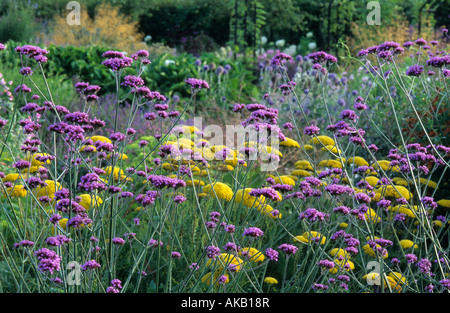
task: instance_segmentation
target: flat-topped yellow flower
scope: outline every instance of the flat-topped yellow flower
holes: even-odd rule
[[[128,159],[128,155],[127,155],[123,153],[111,154],[112,153],[108,154],[106,158],[109,159],[114,156],[117,157],[118,160],[126,160]]]
[[[284,141],[280,141],[280,145],[282,146],[291,147],[300,148],[300,144],[296,141],[290,138],[286,137],[286,140]]]
[[[373,191],[379,193],[383,196],[386,197],[400,198],[404,198],[408,201],[410,199],[412,195],[408,189],[402,186],[396,185],[383,185],[385,186],[381,186],[375,190]]]
[[[124,171],[118,167],[106,166],[108,167],[106,167],[102,169],[106,172],[105,173],[101,175],[108,177],[113,173],[113,179],[116,180],[122,179],[122,178],[124,175]]]
[[[19,179],[21,179],[21,175],[17,173],[12,173],[5,175],[2,179],[3,182],[14,182]],[[27,176],[26,175],[22,175],[23,179],[26,180],[27,178]]]
[[[323,135],[315,137],[310,140],[310,143],[315,145],[320,144],[324,144],[322,145],[326,146],[330,145],[335,146],[335,142],[331,137]]]
[[[321,244],[321,245],[325,244],[327,238],[320,233],[315,231],[311,231],[309,232],[304,232],[301,236],[310,242],[316,242]]]
[[[41,161],[40,162],[39,157],[46,157],[50,156],[49,154],[45,153],[35,153],[32,155],[27,157],[26,160],[31,162],[31,166],[41,166],[45,164],[50,164],[50,159],[44,160],[46,161]]]
[[[348,271],[346,272],[354,270],[355,267],[353,262],[347,259],[342,259],[336,258],[338,259],[334,259],[335,266],[328,271],[333,274],[334,274],[341,270]]]
[[[97,136],[87,137],[86,140],[87,140],[91,139],[94,143],[98,141],[106,143],[110,143],[111,145],[112,141],[108,138],[104,136],[98,135]]]
[[[343,257],[345,259],[349,259],[350,257],[349,253],[343,249],[341,248],[332,248],[334,249],[330,250],[329,255],[334,258]]]
[[[354,164],[354,165],[359,167],[360,166],[369,166],[369,164],[364,158],[357,156],[353,157],[351,157],[347,160],[347,164],[351,165]]]
[[[203,193],[209,194],[210,196],[214,196],[214,194],[216,195],[218,199],[223,199],[227,201],[231,200],[233,196],[233,192],[231,188],[227,185],[225,183],[219,182],[214,182],[216,183],[208,184],[202,188]]]
[[[212,266],[219,267],[215,270],[219,270],[221,271],[226,270],[230,270],[233,272],[238,272],[242,269],[242,265],[244,261],[238,257],[232,254],[226,253],[222,253],[214,259],[208,259],[207,264],[206,262],[206,267]]]
[[[418,249],[418,245],[416,243],[415,245],[413,241],[406,239],[402,239],[404,240],[400,240],[400,244],[403,249],[408,249],[412,247],[414,247],[414,249]]]
[[[19,198],[25,197],[27,195],[27,191],[25,187],[22,185],[16,185],[12,187],[6,189],[6,195],[10,197]]]
[[[55,192],[62,189],[62,188],[61,184],[52,180],[46,180],[44,181],[47,185],[36,189],[36,196],[37,198],[45,196],[54,196]]]
[[[299,176],[304,177],[312,176],[313,175],[309,172],[305,170],[298,169],[293,171],[292,170],[291,175],[295,176]]]
[[[341,168],[343,167],[341,162],[338,160],[323,160],[319,162],[318,166],[326,167],[337,168]]]
[[[373,176],[368,176],[365,178],[364,179],[369,185],[373,187],[377,186],[378,182],[380,181],[377,177]]]
[[[254,196],[249,195],[249,194],[252,190],[252,188],[246,188],[244,189],[240,189],[236,191],[235,198],[235,202],[239,204],[240,203],[248,207],[257,207],[262,203],[264,203],[264,197],[260,196],[258,198]]]
[[[185,181],[187,186],[191,187],[194,186],[205,186],[205,183],[202,181],[197,179],[193,179],[193,180],[188,179],[186,180]]]
[[[252,247],[243,247],[238,253],[241,257],[246,258],[253,262],[257,262],[258,263],[264,261],[265,257],[263,253],[257,249]]]
[[[438,205],[443,207],[446,208],[450,208],[450,200],[444,199],[442,199],[438,201],[437,202]]]
[[[295,186],[295,181],[291,178],[285,175],[279,176],[275,176],[271,175],[271,176],[274,180],[276,184],[286,184],[291,186]]]
[[[82,200],[78,203],[87,210],[88,210],[93,207],[95,207],[102,204],[103,202],[103,200],[98,196],[94,195],[93,197],[89,194],[82,194],[78,196]]]
[[[270,285],[273,285],[278,284],[278,280],[273,277],[265,277],[264,279],[264,283],[266,283]]]
[[[326,152],[330,152],[336,154],[341,154],[339,153],[343,152],[334,145],[329,145],[322,147],[322,149],[321,150]]]

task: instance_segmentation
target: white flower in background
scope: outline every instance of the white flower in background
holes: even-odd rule
[[[310,50],[314,50],[317,46],[318,45],[314,42],[312,42],[308,44],[309,51]]]
[[[279,39],[281,40],[277,40],[275,43],[276,46],[279,47],[283,47],[285,45],[286,41],[283,39]]]
[[[292,55],[296,53],[297,47],[296,45],[290,45],[289,47],[284,50],[284,53]]]
[[[312,32],[308,32],[306,35],[307,38],[312,38],[313,37],[313,33]]]
[[[261,39],[261,44],[264,45],[267,43],[268,39],[266,36],[262,36]]]
[[[147,35],[146,37],[145,35],[144,41],[147,42],[152,40],[152,36],[151,35]]]
[[[170,65],[171,64],[175,64],[175,61],[173,60],[165,60],[164,64],[166,67]]]

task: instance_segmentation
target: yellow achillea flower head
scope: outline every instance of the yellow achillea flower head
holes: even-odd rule
[[[278,280],[272,277],[265,277],[264,282],[265,283],[270,284],[268,285],[273,285],[278,284]]]
[[[274,180],[276,184],[286,184],[291,186],[295,186],[295,181],[291,178],[285,175],[279,176],[272,176],[271,174],[271,176]]]
[[[258,206],[262,203],[264,203],[265,198],[261,196],[257,198],[253,196],[249,195],[249,194],[252,190],[252,188],[246,188],[244,189],[240,189],[236,191],[235,200],[236,203],[241,203],[246,206],[249,207]]]
[[[356,166],[369,166],[369,164],[365,159],[361,157],[355,156],[356,157],[351,157],[347,160],[347,164],[351,165],[354,164]]]
[[[80,147],[79,152],[95,152],[97,151],[95,146],[93,145],[82,145],[84,146]]]
[[[445,208],[450,208],[450,200],[444,199],[440,199],[442,200],[437,201],[437,204]]]
[[[92,207],[97,206],[103,203],[103,200],[98,196],[91,197],[91,195],[89,194],[80,194],[82,195],[77,196],[81,198],[81,201],[78,203],[87,210],[88,210]]]
[[[45,164],[50,164],[50,160],[49,159],[44,162],[39,160],[35,158],[37,157],[44,156],[49,156],[49,154],[45,153],[36,153],[32,155],[27,157],[26,160],[31,162],[31,166],[41,166]]]
[[[36,196],[37,198],[45,196],[50,196],[48,197],[54,196],[55,192],[62,189],[61,184],[52,180],[46,180],[44,181],[47,185],[46,186],[39,188],[37,188],[36,192]]]
[[[106,143],[110,143],[111,145],[112,141],[108,138],[100,135],[96,135],[98,136],[87,137],[86,140],[91,139],[94,143],[98,141],[99,141]]]
[[[353,262],[349,260],[342,259],[336,258],[338,259],[334,259],[335,266],[331,269],[328,271],[333,274],[334,274],[341,270],[349,271],[354,270],[355,267]]]
[[[26,196],[27,195],[27,191],[25,187],[22,185],[16,185],[12,187],[6,189],[6,195],[12,197],[21,198]]]
[[[420,177],[420,182],[421,184],[433,189],[438,189],[437,187],[437,183],[433,181],[426,179],[422,177],[421,179]]]
[[[214,259],[208,259],[206,266],[207,267],[211,265],[215,266],[219,266],[218,267],[217,271],[230,270],[233,272],[237,272],[241,270],[241,267],[244,262],[243,261],[243,260],[236,256],[231,254],[226,253],[222,253]]]
[[[258,263],[264,261],[265,257],[263,253],[257,249],[252,247],[244,247],[237,253],[242,257],[244,257],[249,259],[250,261]]]
[[[326,167],[337,168],[341,168],[343,167],[341,162],[337,160],[323,160],[319,162],[318,166]]]
[[[287,136],[285,141],[281,141],[280,144],[282,146],[291,147],[300,148],[300,146],[298,142],[290,138],[288,138]]]
[[[366,220],[373,223],[377,223],[381,221],[381,219],[377,214],[372,208],[369,208],[364,214]]]
[[[411,197],[411,192],[406,188],[402,186],[396,185],[383,185],[385,186],[381,186],[375,190],[374,191],[374,192],[379,193],[383,196],[386,197],[400,198],[404,198],[408,201]]]
[[[339,257],[343,257],[345,259],[349,259],[350,257],[350,256],[347,251],[343,250],[345,249],[337,248],[333,248],[329,253],[331,257],[337,258]]]
[[[296,176],[300,176],[304,177],[311,176],[313,175],[309,172],[304,170],[298,169],[293,171],[292,171],[291,175]]]
[[[225,201],[229,201],[231,200],[233,196],[233,192],[231,188],[227,185],[221,182],[216,182],[212,184],[208,184],[202,188],[203,193],[209,194],[210,196],[214,196],[214,192],[217,196],[217,198],[227,200]]]
[[[319,136],[317,136],[317,138],[315,137],[310,140],[310,143],[315,145],[320,143],[326,146],[330,145],[335,146],[335,141],[331,138],[327,136],[323,135]]]
[[[364,179],[370,186],[375,187],[377,185],[380,180],[377,177],[373,176],[368,176]]]
[[[20,175],[17,173],[12,173],[8,174],[4,177],[2,179],[3,182],[14,182],[19,179],[20,179]],[[26,180],[27,178],[27,176],[22,175],[23,179]]]
[[[323,146],[321,150],[323,151],[330,152],[336,154],[340,154],[342,151],[335,146],[333,145],[328,145],[324,147]]]
[[[301,236],[308,240],[308,242],[320,242],[321,245],[325,244],[327,238],[318,232],[314,231],[309,231],[311,232],[304,232]]]
[[[402,248],[406,250],[407,249],[408,249],[412,247],[414,247],[414,249],[418,249],[418,245],[416,243],[415,245],[413,241],[406,239],[402,239],[404,240],[400,240],[400,244]]]
[[[185,180],[186,184],[186,186],[192,187],[193,186],[205,186],[205,183],[202,181],[195,179],[191,180],[187,179],[189,180]]]
[[[102,169],[106,172],[105,173],[101,175],[104,176],[109,177],[113,171],[113,179],[116,180],[122,179],[125,175],[123,170],[117,167],[108,166]]]
[[[112,156],[117,156],[117,159],[120,160],[127,160],[128,158],[128,156],[127,155],[122,153],[116,154],[110,154],[112,153],[108,154],[106,158],[109,159],[111,159]]]

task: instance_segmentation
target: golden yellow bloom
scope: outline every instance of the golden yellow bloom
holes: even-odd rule
[[[334,274],[341,270],[349,271],[354,270],[355,267],[353,262],[349,260],[343,259],[334,259],[335,266],[331,269],[328,271],[333,274]]]
[[[86,152],[84,151],[89,152],[95,152],[97,151],[95,146],[93,145],[84,145],[80,147],[79,152]],[[87,151],[86,150],[88,148],[90,149]]]
[[[331,250],[330,251],[329,253],[331,257],[337,258],[341,256],[342,257],[344,257],[344,259],[349,259],[350,257],[350,255],[343,249],[339,248],[335,248]]]
[[[403,249],[408,249],[412,247],[415,247],[413,248],[418,249],[418,245],[416,243],[415,245],[413,241],[406,239],[402,239],[404,240],[400,240],[400,244]]]
[[[112,143],[112,142],[109,138],[99,135],[96,136],[88,137],[87,136],[86,140],[91,139],[94,143],[98,141],[100,141],[106,143]]]
[[[244,262],[243,261],[243,260],[236,256],[231,254],[226,253],[222,253],[214,259],[208,259],[206,266],[207,267],[211,265],[218,266],[218,271],[220,270],[221,271],[229,269],[234,272],[237,272],[241,270],[241,267]]]
[[[306,144],[305,143],[304,147],[306,151],[310,151],[314,149],[312,145]]]
[[[372,257],[376,257],[376,253],[372,247],[371,248],[369,244],[366,244],[362,246],[364,253],[365,253]],[[384,259],[388,257],[388,252],[384,250],[385,252],[383,256],[382,255],[383,259]],[[378,244],[376,244],[375,249],[380,249],[381,251],[381,246]]]
[[[263,204],[265,200],[263,196],[261,196],[257,198],[253,196],[249,195],[249,194],[252,190],[252,188],[247,188],[243,189],[240,189],[236,191],[235,202],[237,203],[241,203],[246,206],[249,207],[254,207],[252,206],[258,207],[262,202]]]
[[[17,173],[12,173],[8,174],[4,177],[2,179],[3,182],[14,182],[19,179],[20,179],[20,175]],[[27,179],[25,175],[24,177],[22,174],[22,176],[24,179],[25,180]]]
[[[442,200],[437,201],[437,204],[445,208],[450,208],[450,200],[444,199],[440,199]]]
[[[116,154],[110,154],[112,153],[108,154],[106,158],[108,159],[112,159],[110,158],[114,155],[118,157],[116,158],[119,160],[127,160],[128,158],[128,156],[127,155],[122,153]]]
[[[295,236],[293,239],[294,243],[295,242],[309,243],[309,240],[301,235],[297,235],[299,236]]]
[[[341,162],[337,160],[323,160],[319,162],[318,166],[326,167],[337,168],[341,168],[343,167]]]
[[[344,228],[348,227],[348,224],[343,222],[344,223],[341,223],[340,222],[339,227]]]
[[[88,210],[92,207],[94,207],[102,204],[103,202],[103,200],[98,196],[91,197],[91,195],[89,194],[80,194],[82,195],[77,196],[81,198],[81,201],[78,203],[87,210]]]
[[[317,136],[317,138],[315,137],[310,140],[310,143],[313,144],[320,144],[320,143],[324,145],[325,146],[331,145],[333,146],[335,145],[335,141],[331,138],[327,136],[321,135],[322,136]]]
[[[340,154],[342,151],[341,150],[336,147],[338,146],[332,145],[328,145],[324,147],[323,146],[321,150],[326,152],[330,152],[336,154]]]
[[[263,253],[257,249],[256,248],[248,247],[244,247],[246,248],[242,248],[238,253],[241,257],[244,257],[249,259],[250,261],[255,262],[260,262],[264,261],[265,257]]]
[[[375,190],[374,191],[374,192],[379,193],[385,197],[404,198],[408,201],[411,197],[411,194],[408,189],[402,186],[396,185],[383,185],[385,186],[381,186]]]
[[[55,192],[62,189],[61,184],[52,180],[45,180],[46,186],[39,188],[37,188],[36,192],[36,196],[37,198],[45,196],[54,196]]]
[[[287,136],[285,141],[281,141],[280,144],[281,146],[292,147],[300,148],[300,146],[298,142],[290,138],[289,139]]]
[[[369,164],[365,159],[361,157],[355,156],[356,157],[351,157],[347,160],[347,164],[351,165],[354,164],[356,166],[369,166]]]
[[[105,173],[101,175],[109,178],[109,177],[113,171],[113,179],[116,180],[123,179],[124,175],[124,171],[121,169],[117,167],[108,166],[102,169],[105,170]]]
[[[297,176],[308,177],[306,176],[311,176],[313,175],[309,172],[304,170],[297,169],[297,170],[292,171],[291,175]]]
[[[364,214],[366,220],[373,223],[377,223],[381,221],[381,219],[377,214],[372,208],[369,208]]]
[[[205,193],[209,194],[210,196],[214,196],[214,192],[216,194],[217,198],[227,200],[225,201],[229,201],[231,200],[233,196],[233,192],[231,188],[227,185],[221,182],[215,182],[215,183],[204,186],[202,190]]]
[[[383,279],[384,283],[384,287],[394,291],[401,292],[402,289],[400,283],[398,283],[395,279],[390,276],[386,276],[386,277],[387,278]],[[378,284],[376,283],[381,284],[381,278],[379,273],[374,273],[374,272],[365,275],[361,278],[367,282],[369,278],[373,283]]]
[[[61,228],[65,231],[67,226],[66,223],[67,225],[68,219],[66,218],[62,218],[58,223],[60,228]],[[55,232],[55,227],[52,227],[51,232],[53,235]]]
[[[19,198],[24,197],[27,195],[27,191],[25,187],[22,185],[16,185],[12,187],[6,189],[6,195],[10,197],[15,197]]]
[[[291,186],[295,186],[295,181],[291,178],[287,176],[283,175],[284,176],[271,176],[274,180],[276,184],[286,184]]]
[[[45,167],[42,166],[30,166],[32,167],[23,169],[21,173],[24,174],[31,173],[35,173],[40,169]],[[25,180],[27,176],[22,175],[24,178]]]
[[[309,241],[312,241],[317,242],[319,239],[321,245],[325,244],[327,238],[318,232],[314,231],[309,231],[311,232],[304,232],[302,235],[303,237]]]
[[[437,188],[437,183],[433,181],[426,179],[422,177],[421,179],[420,177],[420,181],[421,185],[425,185],[430,188],[435,189]]]
[[[279,211],[278,214],[273,214],[275,213],[273,207],[267,204],[260,204],[256,206],[256,207],[259,212],[266,216],[268,216],[273,219],[279,219],[283,216],[282,215]]]
[[[194,180],[185,180],[187,186],[191,186],[189,187],[196,186],[204,186],[205,184],[204,182],[197,179],[192,179]]]
[[[402,273],[396,272],[391,272],[387,275],[390,277],[395,280],[395,282],[399,283],[400,285],[407,284],[407,282],[406,277],[401,274]]]
[[[44,162],[37,160],[36,157],[45,156],[49,156],[49,154],[45,153],[36,153],[32,155],[27,157],[26,160],[31,162],[31,166],[41,166],[45,164],[50,164],[50,160],[47,160]]]
[[[272,277],[265,277],[264,282],[270,285],[278,284],[278,280]]]
[[[396,213],[401,213],[413,218],[415,218],[418,213],[417,210],[417,206],[409,206],[413,209],[409,209],[407,205],[399,205],[392,207],[388,208],[389,211]]]

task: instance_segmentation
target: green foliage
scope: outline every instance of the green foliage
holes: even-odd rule
[[[37,25],[34,20],[33,12],[31,8],[24,6],[17,7],[10,7],[5,13],[5,15],[0,17],[0,42],[4,42],[8,40],[14,40],[18,41],[29,40],[32,38],[36,31]]]

